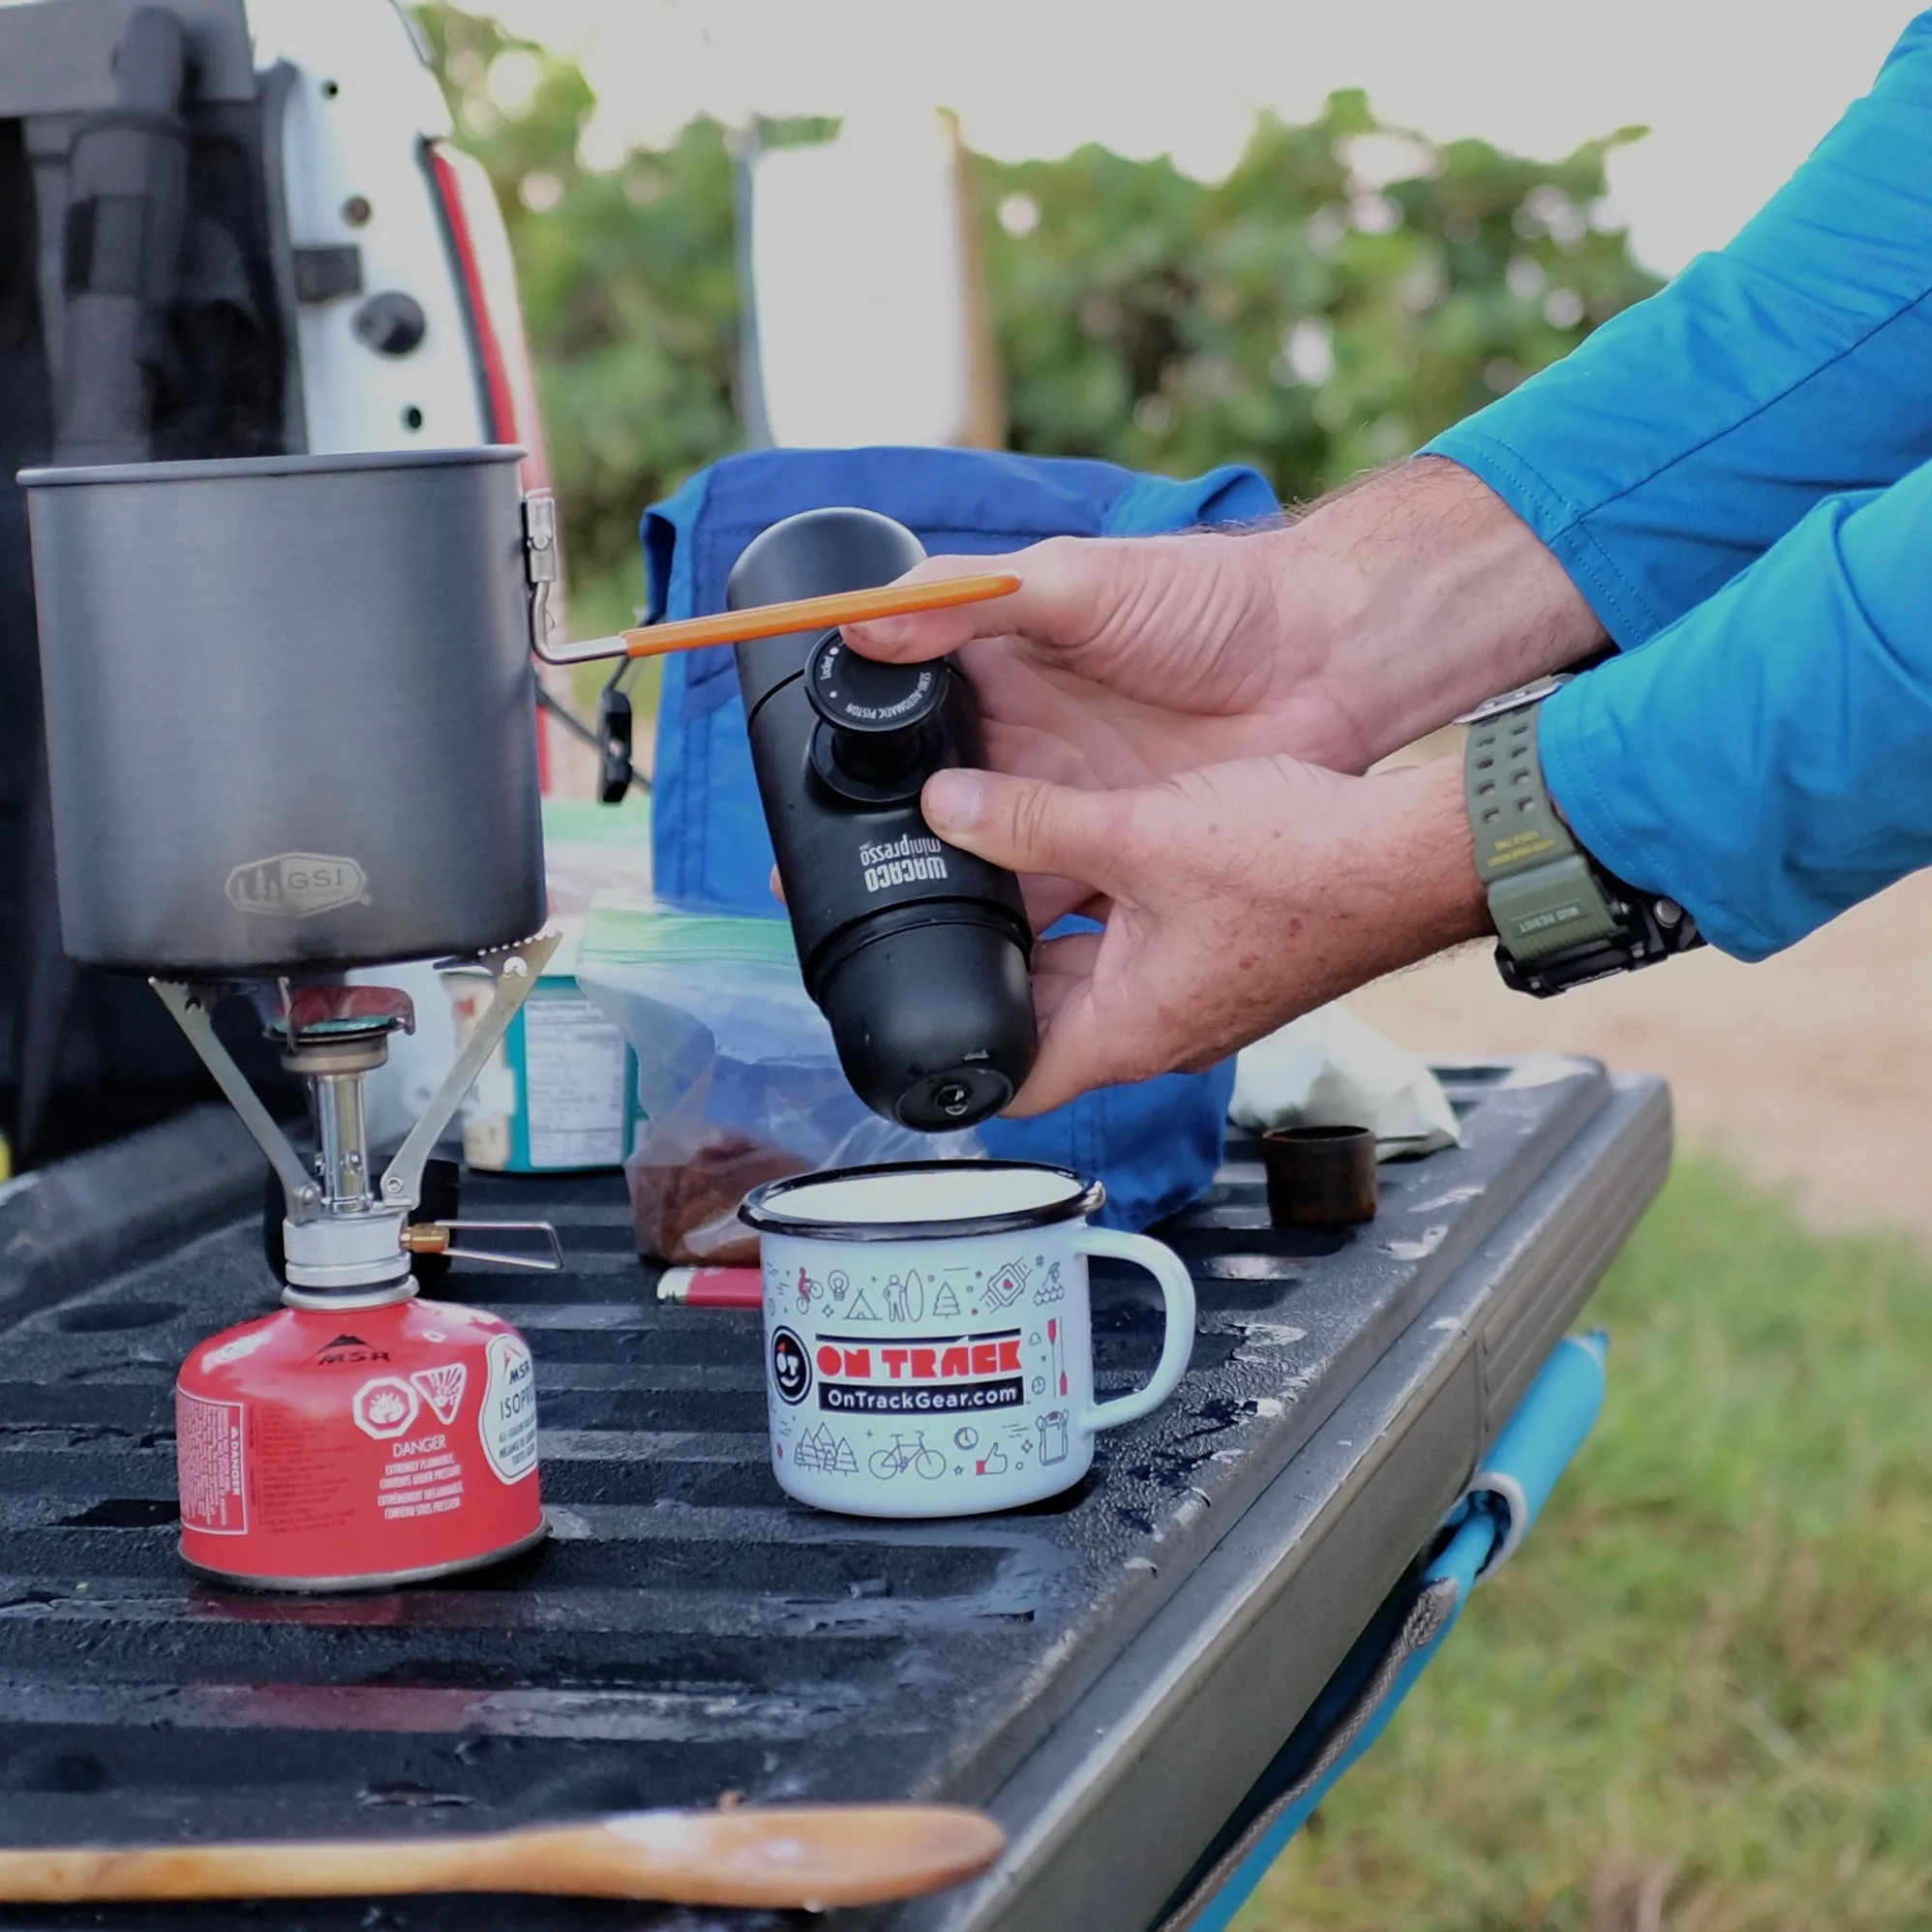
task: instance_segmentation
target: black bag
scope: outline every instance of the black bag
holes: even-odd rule
[[[279,194],[280,119],[292,73],[255,74],[243,0],[177,0],[168,8],[118,0],[45,0],[0,11],[0,1121],[21,1160],[48,1159],[215,1097],[211,1082],[146,985],[74,967],[60,950],[25,504],[15,472],[44,462],[91,464],[264,454],[303,448],[299,380],[292,362],[294,272]],[[285,1084],[245,1008],[222,1031],[258,1084]]]

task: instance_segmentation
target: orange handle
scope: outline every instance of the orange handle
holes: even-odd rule
[[[948,608],[1003,597],[1019,590],[1022,579],[1009,572],[988,572],[907,585],[897,585],[788,601],[621,632],[628,657],[643,658],[720,644],[730,644],[872,619]]]

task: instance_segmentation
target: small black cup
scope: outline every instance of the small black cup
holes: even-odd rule
[[[1378,1193],[1375,1136],[1369,1128],[1356,1126],[1281,1128],[1262,1134],[1262,1152],[1271,1223],[1279,1226],[1330,1227],[1355,1224],[1371,1221],[1377,1211]]]

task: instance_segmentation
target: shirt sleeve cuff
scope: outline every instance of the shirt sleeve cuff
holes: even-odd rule
[[[1477,416],[1451,427],[1427,444],[1420,454],[1443,457],[1463,467],[1496,494],[1553,554],[1619,649],[1632,649],[1660,630],[1664,620],[1580,519],[1580,512],[1516,450],[1479,427]]]
[[[1755,963],[1779,949],[1750,922],[1735,920],[1727,907],[1703,891],[1663,826],[1640,824],[1639,803],[1606,774],[1600,749],[1615,744],[1615,722],[1605,714],[1605,700],[1587,674],[1561,688],[1540,708],[1537,747],[1547,789],[1574,836],[1591,858],[1620,881],[1645,893],[1669,897],[1691,913],[1709,945],[1732,956]]]

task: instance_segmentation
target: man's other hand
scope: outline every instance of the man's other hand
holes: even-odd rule
[[[1070,898],[1103,921],[1103,930],[1042,941],[1034,953],[1034,994],[1042,1031],[1038,1060],[1011,1111],[1037,1114],[1093,1087],[1206,1066],[1300,1014],[1383,974],[1487,930],[1485,897],[1474,871],[1458,760],[1355,779],[1277,755],[1222,763],[1141,786],[1097,791],[991,772],[946,770],[928,780],[921,801],[929,825],[948,841],[1016,872],[1078,882]]]

